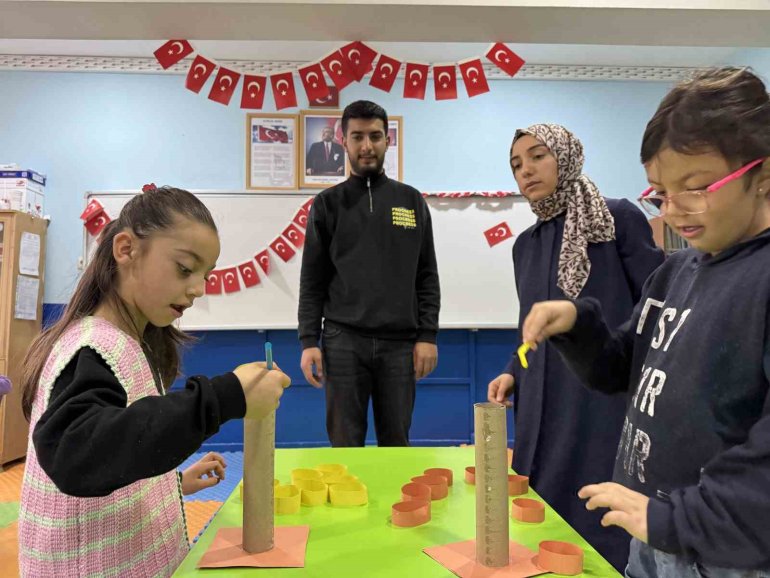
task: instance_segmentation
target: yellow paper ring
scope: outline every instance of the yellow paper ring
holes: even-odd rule
[[[359,481],[357,476],[350,474],[345,473],[343,474],[331,474],[322,478],[322,481],[326,483],[327,485],[342,484],[357,482]]]
[[[519,359],[521,365],[523,369],[528,369],[528,363],[526,355],[531,349],[532,345],[530,342],[525,342],[519,347],[517,351]]]
[[[365,485],[359,482],[350,482],[348,483],[340,483],[329,486],[329,495],[332,506],[358,506],[367,504],[368,498],[367,489]]]
[[[275,514],[296,514],[300,509],[301,496],[299,488],[293,485],[288,485],[284,486],[277,486],[274,490],[274,510]]]
[[[322,476],[321,472],[315,469],[302,468],[292,470],[291,474],[291,478],[292,484],[296,483],[299,480],[321,480]]]
[[[347,466],[344,464],[322,464],[315,467],[315,469],[319,471],[324,475],[341,475],[347,473]]]
[[[308,506],[316,506],[324,504],[327,500],[328,492],[328,486],[324,483],[318,480],[296,480],[295,485],[300,489],[301,495],[301,503]]]

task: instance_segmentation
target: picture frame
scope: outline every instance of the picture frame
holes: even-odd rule
[[[299,184],[300,188],[326,188],[337,184],[347,179],[350,173],[346,154],[342,145],[342,133],[341,124],[342,110],[301,110],[300,115],[300,135],[299,158],[300,156]],[[325,140],[330,135],[332,140]]]
[[[298,129],[298,114],[266,113],[248,113],[246,117],[246,189],[251,190],[297,190],[299,138]]]
[[[388,116],[388,135],[391,140],[385,156],[385,160],[383,165],[385,173],[388,177],[398,181],[403,182],[403,119],[401,116]]]

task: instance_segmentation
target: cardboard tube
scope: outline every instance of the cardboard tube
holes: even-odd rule
[[[487,402],[474,404],[476,501],[476,562],[488,567],[503,567],[509,564],[508,483],[506,409],[503,405]]]
[[[262,420],[244,419],[244,467],[243,490],[243,547],[246,552],[253,554],[264,552],[274,548],[274,462],[275,440],[275,412],[272,412]]]

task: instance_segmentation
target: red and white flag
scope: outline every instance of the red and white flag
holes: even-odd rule
[[[475,58],[458,63],[459,68],[469,97],[473,97],[490,91],[480,58]]]
[[[260,279],[256,267],[254,260],[250,260],[237,266],[239,270],[245,286],[250,287],[256,286],[260,283]]]
[[[301,229],[295,224],[291,223],[281,234],[292,243],[297,249],[301,249],[304,246],[305,236]]]
[[[342,55],[341,51],[337,50],[320,61],[323,67],[329,75],[336,87],[341,91],[350,84],[356,80],[355,74],[351,68],[346,58]]]
[[[514,236],[513,235],[507,223],[503,222],[483,232],[490,247],[492,247]]]
[[[206,284],[205,293],[208,295],[217,295],[222,293],[222,283],[221,272],[218,270],[213,270],[208,274],[208,278]]]
[[[263,107],[267,78],[263,76],[249,75],[244,75],[241,103],[241,109],[260,109]]]
[[[309,210],[303,206],[297,213],[293,219],[293,223],[306,230],[307,226],[308,218],[309,214]]]
[[[407,62],[405,72],[403,98],[424,99],[426,90],[429,70],[429,65],[425,64],[413,63]]]
[[[103,206],[97,199],[92,199],[81,214],[80,219],[86,222],[104,210]]]
[[[186,88],[198,94],[216,67],[214,63],[199,55],[197,55],[191,65],[187,75],[185,84]]]
[[[308,198],[304,204],[303,203],[302,208],[306,209],[309,212],[314,202],[316,197],[312,196],[313,197]]]
[[[502,42],[498,42],[491,45],[485,56],[493,63],[510,76],[514,76],[526,62],[522,59]]]
[[[259,125],[258,129],[258,138],[259,142],[270,142],[289,143],[289,137],[287,132],[283,130],[268,127],[263,125]]]
[[[156,50],[154,54],[157,60],[163,69],[167,69],[180,61],[192,53],[194,49],[187,40],[169,40]]]
[[[111,222],[111,218],[103,210],[85,222],[85,226],[88,232],[93,236],[98,235],[107,224]]]
[[[265,274],[265,275],[269,275],[270,271],[270,258],[269,253],[267,249],[255,254],[255,259],[258,264]]]
[[[341,52],[348,61],[357,81],[361,81],[365,75],[372,71],[372,64],[378,53],[360,41],[354,41],[342,47]]]
[[[390,92],[396,79],[399,70],[402,64],[400,61],[389,57],[383,54],[380,54],[377,64],[370,80],[370,85],[386,92]]]
[[[270,244],[270,248],[285,262],[288,262],[296,253],[291,246],[283,237],[279,236]]]
[[[225,293],[231,293],[236,292],[240,290],[240,284],[238,280],[237,267],[228,268],[220,271],[223,283],[223,286]]]
[[[218,102],[224,105],[228,105],[240,80],[241,74],[225,68],[220,67],[212,87],[208,99]]]
[[[294,107],[297,106],[296,92],[292,72],[286,72],[270,76],[271,85],[277,110]]]
[[[448,100],[457,98],[457,86],[455,64],[449,64],[447,65],[433,65],[433,71],[435,95],[436,100]]]
[[[329,90],[326,84],[323,70],[320,63],[315,63],[299,68],[298,72],[309,101],[323,99],[329,96]]]

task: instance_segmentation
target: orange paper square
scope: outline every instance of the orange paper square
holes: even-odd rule
[[[536,566],[533,560],[537,555],[537,553],[513,541],[509,541],[509,563],[506,567],[495,568],[487,567],[476,561],[476,540],[471,540],[427,548],[422,550],[437,562],[461,578],[524,578],[544,574],[545,571]]]
[[[304,567],[305,561],[306,547],[310,530],[309,526],[295,526],[291,527],[274,527],[274,546],[271,550],[256,554],[251,554],[242,549],[242,527],[223,528],[218,531],[209,548],[198,563],[198,568],[251,567],[272,567],[276,568],[285,567]]]

